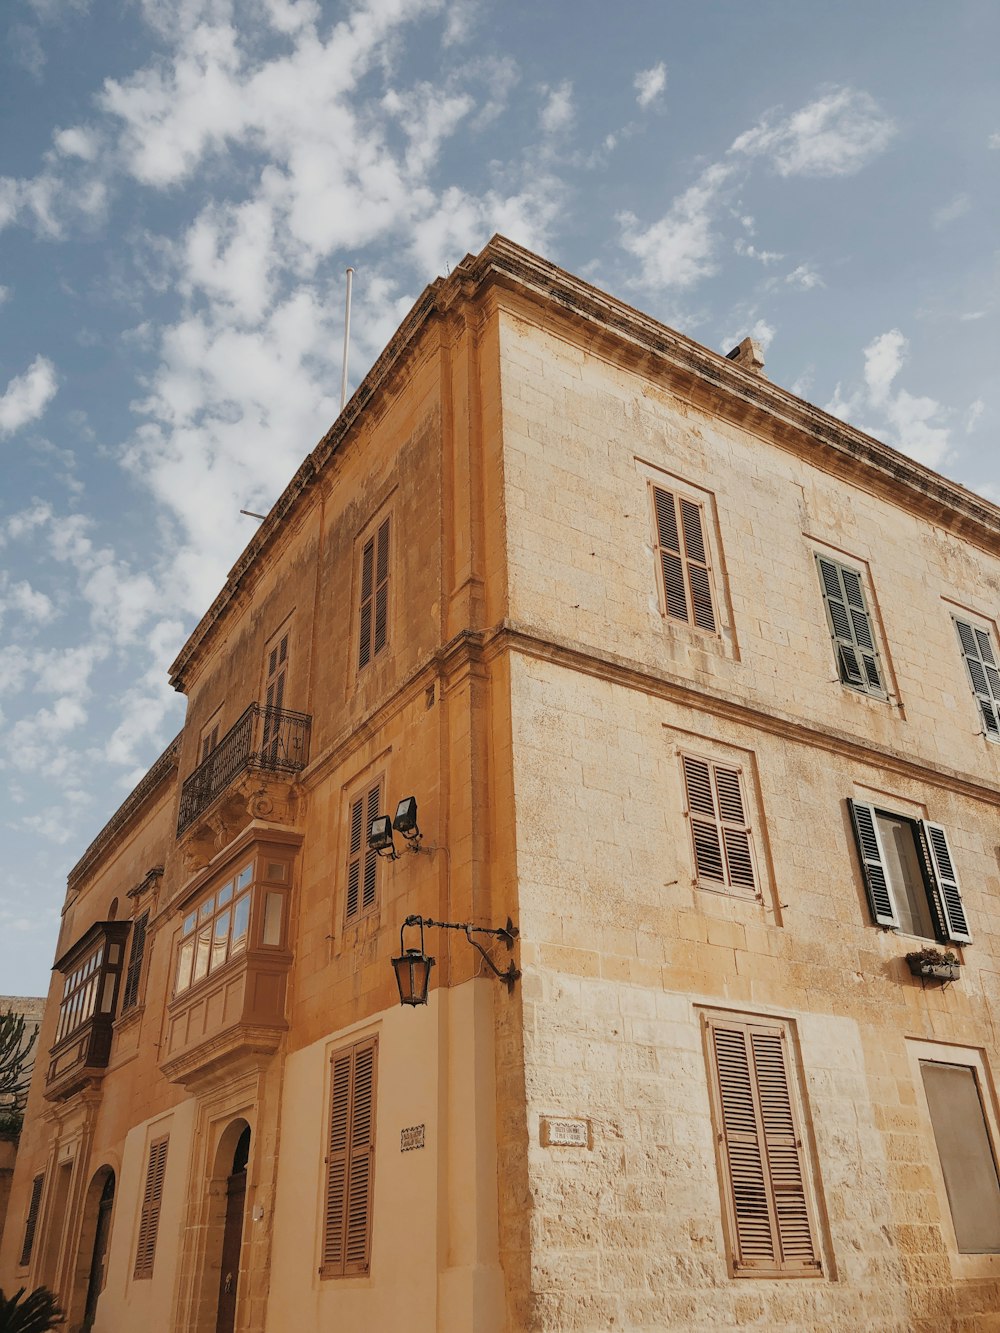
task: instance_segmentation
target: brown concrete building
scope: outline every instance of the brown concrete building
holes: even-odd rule
[[[728,361],[499,238],[427,289],[331,430],[305,460],[171,669],[189,704],[185,728],[72,871],[0,1267],[2,1285],[48,1282],[68,1304],[70,1329],[269,1333],[317,1329],[467,1333],[689,1329],[977,1329],[1000,1328],[1000,1185],[997,1178],[996,1022],[1000,1019],[1000,639],[1000,510],[767,382],[750,354]],[[520,979],[507,989],[460,932],[428,927],[429,1006],[400,1008],[391,963],[407,915],[496,927],[513,918]],[[397,833],[395,861],[368,849],[368,824],[416,796],[420,846]],[[481,937],[501,971],[511,957],[500,938]]]

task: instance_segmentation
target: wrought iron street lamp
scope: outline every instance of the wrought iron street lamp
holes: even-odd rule
[[[491,936],[502,940],[511,951],[519,932],[509,916],[505,926],[496,929],[469,924],[439,921],[417,915],[409,915],[400,928],[400,957],[392,958],[401,1004],[414,1006],[427,1004],[430,972],[435,960],[427,955],[424,946],[424,927],[432,927],[462,931],[470,943],[481,955],[494,975],[506,983],[509,992],[521,974],[511,959],[506,970],[499,969],[487,951],[473,936],[477,934]],[[420,933],[419,947],[413,946],[407,948],[404,942],[405,929],[419,927]]]

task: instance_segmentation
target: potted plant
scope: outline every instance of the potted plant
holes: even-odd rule
[[[906,958],[912,975],[927,979],[934,979],[944,981],[953,981],[959,978],[961,964],[956,954],[950,950],[942,950],[931,947],[926,947],[920,950],[907,953]]]

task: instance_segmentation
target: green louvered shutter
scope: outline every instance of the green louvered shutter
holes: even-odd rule
[[[943,932],[948,940],[959,943],[972,943],[961,893],[948,840],[943,826],[922,820],[921,826],[929,852],[929,866],[937,898],[937,904]]]
[[[985,732],[988,738],[1000,742],[1000,673],[989,633],[965,621],[956,618],[955,622],[973,691],[980,709]]]
[[[856,571],[817,554],[817,563],[841,682],[853,688],[882,697],[887,693],[877,652],[871,618],[866,603],[861,579]]]
[[[865,883],[873,918],[876,924],[894,928],[899,928],[899,919],[891,891],[876,826],[875,807],[848,800]]]

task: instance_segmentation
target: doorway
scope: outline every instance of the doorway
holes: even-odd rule
[[[251,1133],[249,1126],[245,1126],[237,1142],[226,1186],[226,1210],[223,1237],[217,1313],[216,1333],[234,1333],[242,1240],[247,1173]]]
[[[82,1330],[86,1333],[92,1328],[96,1317],[98,1302],[105,1283],[107,1256],[116,1181],[114,1171],[108,1170],[97,1207],[97,1211]]]

